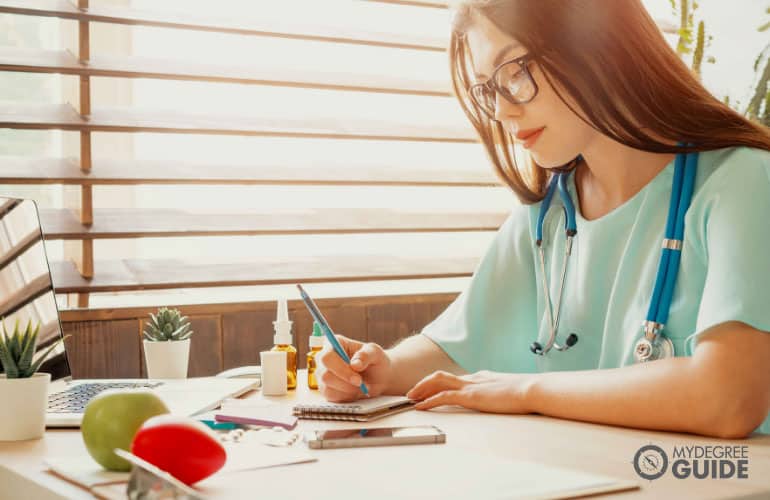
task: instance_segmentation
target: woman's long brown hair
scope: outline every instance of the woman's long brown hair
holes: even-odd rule
[[[455,13],[449,49],[450,67],[454,91],[464,111],[479,134],[497,173],[523,203],[535,203],[543,198],[549,172],[529,158],[527,165],[520,169],[515,160],[513,139],[498,122],[489,119],[470,100],[468,89],[474,83],[465,32],[478,14],[484,16],[502,31],[519,41],[532,54],[559,97],[582,119],[597,131],[629,147],[650,152],[673,153],[710,150],[741,145],[770,150],[770,129],[747,119],[712,95],[667,43],[658,27],[639,0],[463,0],[455,3]],[[574,109],[560,92],[559,85],[580,109]],[[683,147],[675,145],[679,141],[693,146]],[[644,131],[654,131],[656,138]]]

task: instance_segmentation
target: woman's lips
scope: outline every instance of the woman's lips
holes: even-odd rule
[[[526,136],[522,141],[522,146],[526,149],[531,148],[540,137],[545,127],[542,128],[533,133]]]

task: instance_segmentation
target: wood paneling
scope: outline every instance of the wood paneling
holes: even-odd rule
[[[227,369],[239,366],[260,364],[259,355],[261,351],[269,350],[273,345],[273,331],[272,322],[275,318],[275,311],[243,311],[223,315],[222,320],[223,355],[223,368]]]
[[[78,323],[63,323],[63,330],[65,335],[72,335],[65,341],[73,377],[78,378],[135,378],[140,376],[140,363],[141,347],[137,320],[121,320],[117,321],[93,321]]]
[[[390,304],[373,305],[367,309],[369,340],[379,344],[386,348],[393,346],[399,340],[419,332],[439,314],[450,302],[443,301],[435,303]]]
[[[436,298],[436,300],[429,302],[430,314],[433,318],[438,316],[456,299],[457,295],[456,294],[450,297],[446,297]],[[420,328],[424,328],[427,324],[420,326]]]
[[[219,316],[189,316],[193,332],[188,373],[189,377],[211,376],[221,372],[223,368],[223,347]]]
[[[276,301],[246,304],[230,304],[198,306],[181,306],[180,310],[191,319],[193,330],[189,376],[207,376],[232,367],[260,364],[259,352],[273,347],[273,324],[276,314]],[[316,303],[336,333],[362,341],[377,342],[387,348],[400,339],[418,331],[439,314],[454,298],[457,294],[436,294],[421,296],[393,296],[340,299],[320,299]],[[141,343],[141,333],[148,309],[135,308],[127,311],[133,313],[134,319],[116,319],[104,321],[64,320],[64,332],[73,336],[67,340],[67,348],[75,377],[112,378],[146,376]],[[308,338],[312,331],[312,319],[301,301],[291,300],[289,304],[290,319],[294,322],[292,329],[294,344],[298,351],[298,366],[304,369],[308,347]]]
[[[339,305],[328,307],[317,304],[333,331],[339,335],[362,341],[367,341],[366,306],[358,305]],[[312,334],[313,320],[306,308],[302,304],[300,308],[290,310],[291,319],[294,321],[293,328],[294,340],[300,357],[299,366],[302,368],[306,367],[306,357],[308,350],[308,337]]]

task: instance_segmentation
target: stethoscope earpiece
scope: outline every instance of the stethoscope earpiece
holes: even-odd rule
[[[534,354],[538,355],[542,354],[543,349],[541,344],[538,342],[533,342],[530,347],[531,352]]]
[[[569,348],[575,345],[578,341],[578,337],[575,333],[571,333],[566,340],[566,348]]]

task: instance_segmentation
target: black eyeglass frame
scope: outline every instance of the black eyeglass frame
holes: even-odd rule
[[[503,62],[494,70],[491,77],[485,82],[472,85],[469,89],[470,98],[492,121],[497,119],[485,109],[485,105],[479,102],[474,94],[474,89],[480,87],[486,88],[496,94],[498,93],[503,96],[506,100],[513,104],[525,104],[532,101],[538,94],[539,88],[529,69],[529,63],[533,61],[535,57],[530,54],[525,55]],[[499,85],[496,80],[498,72],[504,67],[513,63],[518,64],[531,83],[534,89],[532,96],[528,99],[522,101],[515,99],[513,95],[506,89]]]

